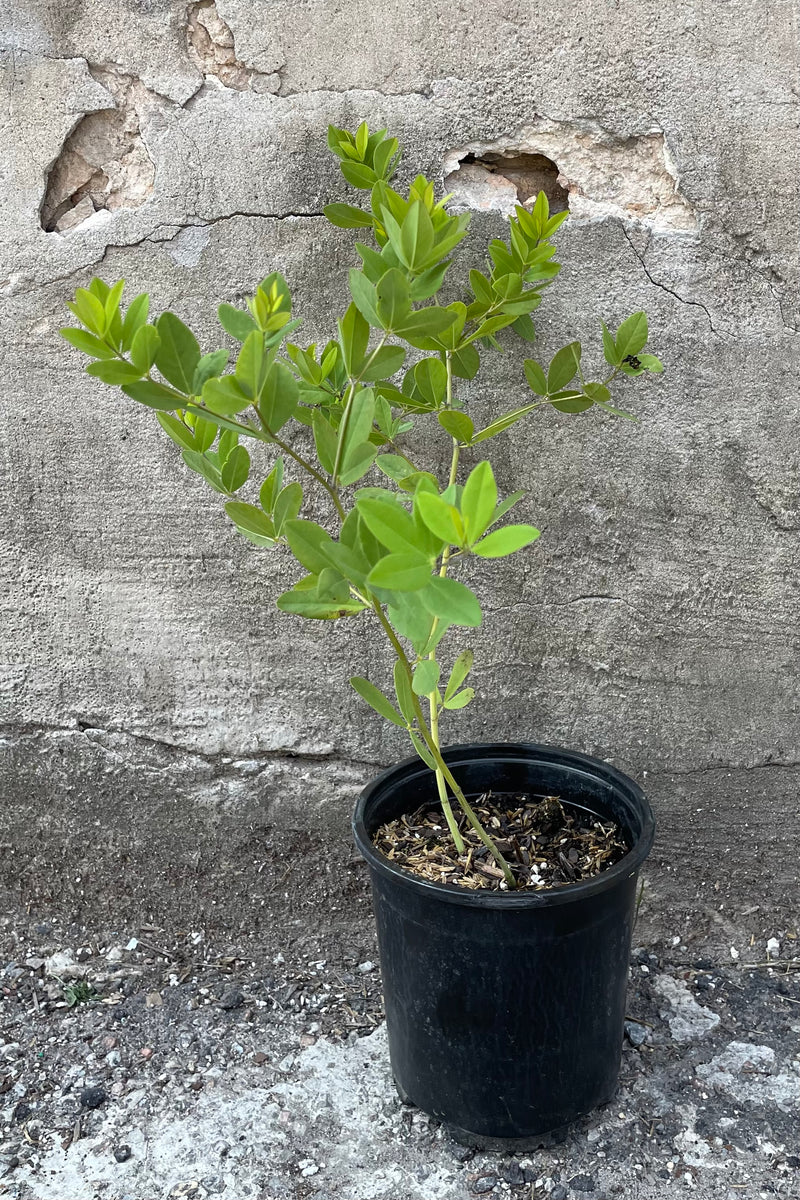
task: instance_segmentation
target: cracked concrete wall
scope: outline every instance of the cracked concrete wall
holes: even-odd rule
[[[443,182],[465,158],[490,162],[493,202],[466,188],[460,199],[478,210],[452,286],[504,225],[503,208],[519,182],[502,176],[503,159],[539,153],[555,164],[574,215],[559,237],[563,275],[537,315],[541,357],[572,335],[597,350],[599,325],[645,307],[667,374],[630,392],[641,424],[540,413],[517,438],[495,442],[502,484],[527,488],[522,517],[544,530],[536,548],[497,571],[474,568],[489,619],[475,637],[479,702],[445,732],[459,739],[511,737],[572,745],[614,760],[648,785],[661,823],[650,878],[666,910],[719,929],[746,905],[796,920],[796,848],[800,831],[797,673],[800,509],[797,414],[800,108],[797,13],[789,0],[708,6],[643,2],[529,5],[514,1],[296,5],[284,0],[217,0],[217,4],[92,0],[60,8],[43,0],[15,0],[4,26],[0,233],[3,617],[0,682],[6,880],[19,902],[87,904],[105,889],[111,913],[170,871],[187,880],[202,856],[209,877],[260,829],[335,831],[336,854],[346,855],[346,810],[360,778],[407,751],[400,736],[367,715],[344,681],[354,671],[379,673],[380,659],[360,624],[323,627],[278,615],[272,599],[291,573],[287,563],[239,542],[201,481],[188,477],[166,439],[152,447],[147,414],[83,374],[78,356],[56,337],[68,296],[95,273],[152,291],[155,306],[175,308],[213,346],[217,303],[238,300],[271,268],[287,274],[310,341],[330,335],[330,313],[344,304],[353,239],[323,222],[322,207],[342,190],[325,145],[325,125],[388,124],[409,149],[402,177],[420,168]],[[467,395],[478,420],[525,401],[518,357],[506,354]]]

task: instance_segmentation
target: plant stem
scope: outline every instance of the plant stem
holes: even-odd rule
[[[315,469],[311,463],[300,455],[288,444],[281,439],[272,431],[263,418],[258,405],[254,403],[253,406],[262,428],[276,445],[319,483],[329,495],[337,510],[340,520],[344,521],[346,514],[336,490],[328,482],[322,474]]]
[[[444,759],[425,720],[418,697],[412,692],[412,700],[420,732],[437,766],[450,787],[469,823],[475,831],[480,840],[486,847],[503,873],[508,889],[516,889],[516,881],[508,864],[490,836],[484,829]],[[373,598],[372,606],[388,638],[403,669],[407,675],[410,686],[413,677],[410,664],[403,648],[377,600]]]

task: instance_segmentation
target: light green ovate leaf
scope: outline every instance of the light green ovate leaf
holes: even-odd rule
[[[426,588],[419,593],[419,598],[429,612],[450,624],[471,627],[476,627],[481,624],[482,616],[477,597],[463,584],[456,580],[434,576]]]
[[[369,357],[373,360],[362,371],[361,376],[362,382],[370,382],[387,379],[403,368],[406,352],[402,346],[383,346]]]
[[[188,467],[203,477],[215,491],[227,495],[227,490],[223,484],[219,470],[200,452],[189,450],[184,450],[182,456]]]
[[[314,410],[312,417],[312,426],[318,460],[326,473],[332,475],[334,468],[338,441],[337,434],[325,416],[318,410]]]
[[[149,310],[149,295],[144,293],[137,296],[129,305],[122,323],[121,348],[124,354],[129,350],[136,332],[146,323]]]
[[[497,419],[475,435],[472,440],[472,444],[476,444],[498,435],[513,425],[528,414],[541,406],[544,401],[537,401],[512,411]]]
[[[591,399],[576,397],[557,400],[552,401],[552,407],[562,412],[569,413],[579,413],[590,409],[594,403]]]
[[[607,363],[613,367],[619,365],[622,356],[617,352],[615,340],[606,325],[605,322],[601,321],[604,356]]]
[[[436,306],[430,306],[407,314],[394,324],[393,330],[397,335],[414,344],[415,340],[426,339],[440,335],[452,327],[456,320],[456,314],[447,309]]]
[[[222,372],[227,364],[229,353],[227,349],[219,349],[203,356],[200,360],[194,373],[192,389],[192,394],[201,395],[204,384],[211,378],[218,377]]]
[[[649,354],[639,354],[638,356],[641,366],[652,373],[662,373],[664,369],[663,364],[657,356]]]
[[[392,331],[410,315],[411,305],[409,294],[409,286],[405,275],[397,268],[391,268],[381,277],[376,286],[376,291],[378,303],[378,314],[384,329]]]
[[[409,726],[414,723],[416,712],[411,684],[404,665],[396,659],[393,669],[393,678],[396,696],[400,710]]]
[[[534,359],[527,359],[524,363],[524,368],[527,381],[529,386],[534,393],[540,396],[546,396],[548,391],[548,381],[542,368]]]
[[[65,327],[59,330],[60,335],[78,350],[95,358],[105,360],[116,358],[115,352],[100,339],[84,330],[74,327]]]
[[[377,588],[392,592],[414,592],[426,587],[431,577],[431,566],[429,560],[420,552],[414,553],[391,553],[380,560],[372,569],[367,578],[367,583],[370,588]]]
[[[174,443],[182,449],[192,450],[196,448],[194,434],[180,419],[165,412],[157,412],[156,417],[159,423]]]
[[[474,699],[475,692],[473,688],[466,688],[449,699],[445,700],[443,706],[447,710],[457,710],[465,707]]]
[[[369,280],[364,273],[356,268],[351,268],[349,275],[349,286],[351,295],[360,313],[370,325],[376,328],[382,328],[382,323],[378,313],[377,295],[375,286]]]
[[[480,360],[478,352],[474,345],[470,344],[454,351],[451,357],[451,365],[453,374],[458,378],[469,380],[474,378],[480,367]]]
[[[436,770],[436,763],[431,753],[419,735],[413,730],[409,730],[409,735],[415,750],[422,761],[432,770]]]
[[[139,328],[133,339],[130,350],[131,361],[141,374],[148,372],[154,364],[160,345],[160,337],[156,328],[151,325],[144,325]]]
[[[494,513],[497,502],[497,488],[491,465],[488,461],[482,461],[472,470],[463,488],[460,507],[466,530],[467,538],[470,543],[477,541],[487,529]]]
[[[549,368],[547,378],[547,392],[551,394],[562,390],[574,377],[579,367],[581,350],[580,343],[575,341],[564,347],[555,354]]]
[[[163,385],[146,380],[140,382],[123,385],[121,390],[131,398],[148,407],[159,410],[170,411],[185,407],[187,397],[178,393]]]
[[[273,548],[276,543],[276,533],[273,524],[263,511],[255,506],[237,501],[231,501],[224,506],[228,515],[234,523],[239,533],[253,544],[263,548]]]
[[[400,455],[390,454],[379,454],[376,458],[376,466],[389,478],[400,484],[411,474],[413,469],[409,462]]]
[[[536,340],[536,331],[532,320],[528,314],[521,315],[513,322],[512,327],[515,333],[522,339],[527,342],[531,343]]]
[[[536,540],[540,535],[540,531],[533,526],[522,524],[517,524],[504,527],[490,533],[473,547],[473,553],[484,558],[494,558],[503,557],[511,554]]]
[[[313,521],[302,519],[293,519],[286,522],[284,532],[292,552],[297,560],[312,574],[317,575],[333,564],[327,549],[332,543],[332,539],[328,533]]]
[[[474,424],[472,420],[467,414],[452,410],[446,410],[438,413],[438,420],[441,426],[458,442],[467,445],[471,443],[474,433]]]
[[[67,306],[89,331],[101,338],[106,334],[108,324],[106,318],[104,305],[100,299],[89,290],[78,288],[73,302],[68,302]]]
[[[459,654],[454,663],[447,685],[444,696],[445,701],[449,700],[459,689],[471,671],[474,660],[474,653],[470,648]]]
[[[278,458],[261,486],[259,494],[259,502],[265,513],[272,514],[275,501],[282,488],[283,481],[284,463],[282,458]]]
[[[88,374],[111,386],[129,385],[140,379],[144,371],[129,363],[115,359],[97,361],[88,365],[85,369]]]
[[[339,344],[345,368],[349,376],[356,377],[365,359],[370,333],[370,326],[353,302],[348,308],[343,318],[338,321],[339,337]]]
[[[259,330],[253,330],[245,339],[236,361],[235,374],[236,383],[243,393],[252,401],[259,398],[269,369],[269,356],[265,344],[265,335]]]
[[[199,344],[190,329],[174,314],[168,311],[161,314],[156,325],[160,339],[160,344],[155,362],[159,371],[171,385],[190,395],[194,373],[201,356]]]
[[[402,728],[406,728],[407,724],[388,699],[379,689],[364,677],[355,676],[350,679],[351,687],[380,715],[394,724]]]
[[[303,498],[302,488],[299,482],[290,482],[279,494],[274,504],[274,521],[276,532],[280,535],[283,531],[285,523],[296,518],[299,512]]]
[[[407,373],[404,382],[404,390],[413,397],[419,397],[436,409],[445,401],[447,386],[447,371],[444,363],[438,358],[425,358],[415,365],[412,371]]]
[[[587,397],[596,402],[604,403],[608,402],[610,395],[610,390],[603,384],[595,381],[591,381],[584,384],[584,391]]]
[[[219,431],[218,426],[212,421],[203,416],[199,416],[195,413],[194,436],[194,449],[203,452],[210,448],[214,441]]]
[[[333,602],[317,598],[314,594],[301,590],[292,589],[278,597],[277,606],[280,611],[314,620],[334,620],[342,617],[356,615],[364,610],[365,606],[356,600],[338,601]]]
[[[428,696],[434,691],[438,684],[440,675],[440,665],[434,660],[425,658],[417,665],[414,671],[412,686],[414,693],[419,696]]]
[[[622,323],[617,331],[616,340],[616,349],[620,359],[624,359],[629,355],[637,355],[647,342],[648,336],[648,324],[646,314],[642,311],[633,314]]]
[[[229,492],[234,492],[243,486],[249,477],[250,465],[250,455],[243,446],[235,445],[225,460],[221,473],[222,482]]]
[[[237,308],[225,302],[218,307],[218,320],[225,331],[238,341],[243,342],[251,332],[257,329],[257,324],[249,312]]]
[[[374,462],[377,452],[377,447],[371,443],[366,442],[355,445],[349,449],[340,468],[338,478],[340,484],[345,487],[349,486],[361,479],[369,470]]]
[[[493,525],[505,515],[518,501],[524,497],[525,492],[520,490],[513,493],[498,505],[494,513],[489,528]]]
[[[327,220],[333,225],[340,228],[371,228],[373,224],[372,216],[357,207],[342,203],[333,203],[323,207],[323,212]]]
[[[267,373],[260,397],[259,410],[262,419],[270,434],[276,435],[296,411],[299,401],[299,390],[297,381],[287,366],[281,363],[273,363]]]
[[[400,504],[366,498],[358,501],[357,505],[358,513],[369,531],[391,552],[397,554],[414,554],[420,551],[415,525],[411,516]]]
[[[252,402],[249,396],[244,393],[232,376],[226,376],[218,379],[212,378],[205,383],[202,394],[203,403],[211,412],[224,417],[231,417],[248,408]]]
[[[428,528],[444,542],[461,547],[465,544],[465,530],[458,510],[438,496],[430,492],[420,491],[415,495],[415,508]]]

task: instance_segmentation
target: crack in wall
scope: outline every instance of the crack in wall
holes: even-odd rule
[[[663,291],[685,305],[698,307],[706,314],[711,332],[723,340],[728,340],[715,327],[709,310],[705,304],[700,301],[686,298],[665,284],[654,278],[647,267],[644,256],[636,247],[624,223],[620,222],[620,226],[625,237],[646,276],[652,285]]]
[[[109,94],[115,105],[88,114],[81,119],[65,141],[58,157],[49,172],[40,212],[41,225],[45,231],[63,234],[85,225],[99,213],[139,207],[152,195],[156,170],[142,136],[141,124],[158,105],[158,98],[135,77],[112,65],[89,65],[90,74]]]
[[[282,84],[279,72],[264,73],[245,64],[237,58],[233,32],[217,11],[215,0],[200,0],[189,5],[187,16],[187,39],[190,56],[204,77],[215,76],[224,87],[234,90],[276,94]]]

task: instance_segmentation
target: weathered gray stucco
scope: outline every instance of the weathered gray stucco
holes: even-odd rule
[[[800,454],[797,431],[800,108],[797,12],[790,0],[703,4],[625,0],[351,3],[223,0],[189,5],[168,0],[88,0],[62,7],[40,0],[13,0],[4,33],[0,218],[2,334],[2,787],[6,884],[19,903],[96,906],[113,917],[126,904],[173,904],[183,913],[252,874],[253,841],[275,828],[332,832],[337,855],[344,852],[347,808],[361,779],[407,751],[401,735],[372,718],[345,684],[353,670],[380,677],[383,652],[364,623],[314,624],[277,614],[273,600],[291,565],[237,540],[219,505],[141,408],[83,374],[81,358],[56,336],[71,292],[98,273],[179,312],[212,348],[217,303],[240,300],[270,268],[287,274],[308,342],[328,336],[345,294],[354,237],[328,227],[320,212],[344,190],[325,144],[325,125],[388,124],[408,148],[402,179],[419,168],[442,181],[465,154],[531,151],[551,157],[570,186],[573,218],[558,237],[564,272],[537,315],[541,357],[574,335],[597,356],[600,316],[612,324],[644,307],[667,374],[625,392],[641,423],[547,412],[495,444],[501,483],[527,489],[523,515],[544,531],[533,550],[474,573],[488,619],[474,641],[479,700],[444,730],[450,740],[514,738],[566,744],[610,759],[646,783],[661,823],[651,887],[664,912],[724,928],[758,904],[769,933],[795,920],[800,770],[797,673],[800,576]],[[462,275],[504,225],[510,194],[497,173],[460,188],[459,201],[484,204],[458,263]],[[482,419],[525,401],[520,354],[497,358],[468,397]],[[80,209],[63,201],[81,187]]]

